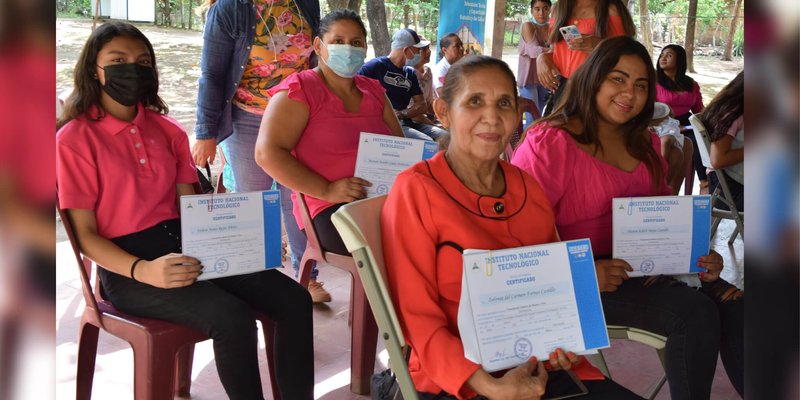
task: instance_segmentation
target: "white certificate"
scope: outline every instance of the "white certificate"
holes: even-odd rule
[[[367,197],[374,197],[388,193],[398,174],[417,162],[431,158],[438,150],[438,144],[432,141],[406,138],[362,132],[360,136],[356,165],[354,176],[364,179],[372,183],[367,189]]]
[[[635,270],[628,276],[671,275],[702,272],[706,269],[697,266],[698,257],[708,254],[710,242],[711,200],[709,195],[697,196],[673,196],[613,198],[613,258],[626,260]]]
[[[281,266],[282,260],[281,249],[280,196],[279,191],[213,194],[182,196],[180,200],[181,207],[182,254],[198,258],[204,267],[203,272],[197,280],[205,280],[260,271]]]
[[[493,251],[479,250],[465,250],[463,258],[462,290],[458,313],[458,324],[466,358],[481,365],[489,372],[515,367],[534,356],[545,361],[556,348],[579,353],[591,353],[609,344],[589,239],[571,241]]]

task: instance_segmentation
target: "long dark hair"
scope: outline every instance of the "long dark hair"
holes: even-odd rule
[[[605,39],[608,35],[609,7],[613,5],[621,18],[625,35],[633,38],[637,32],[631,16],[625,4],[620,0],[596,0],[595,13],[596,26],[594,35]],[[565,26],[572,25],[569,21],[577,0],[561,0],[556,2],[553,11],[555,18],[555,24],[549,38],[549,42],[554,44],[563,39],[560,33],[560,28]]]
[[[628,153],[645,164],[653,181],[654,189],[658,187],[663,177],[659,154],[653,149],[650,135],[645,135],[653,113],[655,97],[655,76],[650,55],[645,47],[634,39],[626,36],[618,36],[603,40],[592,52],[584,63],[576,70],[568,81],[564,93],[552,114],[537,121],[537,123],[548,122],[556,126],[562,126],[575,119],[581,123],[581,134],[570,133],[576,142],[595,146],[596,151],[603,148],[596,128],[599,124],[596,96],[601,86],[622,56],[629,55],[635,56],[642,60],[648,72],[648,97],[642,110],[620,128],[624,137]]]
[[[106,115],[101,105],[102,88],[100,82],[96,77],[97,56],[101,49],[109,42],[119,36],[131,37],[144,43],[150,54],[152,67],[155,75],[154,90],[142,100],[143,106],[165,114],[169,111],[166,104],[158,95],[158,72],[155,54],[152,45],[145,35],[136,27],[126,22],[116,21],[110,21],[101,25],[90,35],[79,56],[73,73],[74,79],[73,91],[65,101],[63,113],[57,120],[56,128],[59,129],[73,119],[86,112],[94,105],[100,112],[96,115],[86,116],[96,121],[101,119]]]
[[[700,119],[708,130],[709,136],[709,140],[713,142],[725,136],[727,132],[735,120],[744,114],[744,71],[741,71],[737,76],[722,89],[699,115]]]
[[[674,50],[676,57],[676,71],[674,80],[667,76],[657,59],[656,66],[656,72],[659,85],[672,92],[679,92],[683,91],[688,92],[692,91],[694,86],[695,82],[692,78],[686,75],[687,67],[687,55],[684,48],[675,44],[670,44],[663,48],[659,56],[659,61],[665,50]]]

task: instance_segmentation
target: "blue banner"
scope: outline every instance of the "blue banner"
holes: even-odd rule
[[[483,54],[487,0],[473,0],[469,1],[459,0],[440,0],[440,11],[438,33],[438,37],[440,38],[450,33],[457,33],[463,43],[466,54]],[[437,40],[437,62],[439,59],[439,55],[440,51]]]

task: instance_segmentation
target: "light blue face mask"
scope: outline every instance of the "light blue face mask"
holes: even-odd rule
[[[417,53],[416,53],[412,59],[407,59],[405,65],[411,67],[413,67],[419,63],[421,59],[421,51]]]
[[[351,78],[357,74],[359,69],[364,63],[367,51],[366,48],[352,46],[345,44],[328,44],[321,42],[328,50],[328,61],[324,61],[320,56],[320,60],[324,63],[337,75],[344,78]]]
[[[539,23],[536,19],[531,17],[529,20],[531,22],[535,25],[540,26],[549,26],[549,21],[543,23]]]

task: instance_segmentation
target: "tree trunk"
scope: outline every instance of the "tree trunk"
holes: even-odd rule
[[[390,54],[390,37],[388,31],[388,27],[386,19],[386,13],[384,0],[366,0],[366,4],[367,18],[369,23],[372,42],[376,57]]]
[[[644,44],[648,51],[648,54],[653,55],[652,31],[650,26],[648,4],[648,0],[639,0],[639,6],[640,26],[642,43]]]
[[[186,26],[185,23],[185,9],[184,0],[180,0],[180,12],[179,16],[180,20],[180,27],[184,30]]]
[[[172,27],[171,10],[170,6],[170,2],[169,0],[165,0],[163,1],[164,7],[164,17],[166,21],[166,26],[168,27]]]
[[[512,31],[509,44],[513,46],[514,44],[514,40],[516,33],[517,28],[519,25],[520,27],[522,23],[520,21],[516,21],[516,22],[512,28]]]
[[[693,55],[695,47],[694,43],[695,41],[696,16],[697,12],[698,0],[689,0],[689,4],[684,47],[687,54],[687,68],[688,72],[694,73],[696,72],[693,65]]]
[[[410,7],[408,3],[403,4],[403,28],[408,28],[410,25],[410,20],[409,15],[410,11]]]
[[[348,0],[327,0],[328,5],[331,11],[344,8],[347,8],[348,2]]]
[[[741,0],[736,0],[735,3],[732,15],[733,15],[728,36],[726,42],[722,60],[727,61],[732,61],[732,47],[736,31],[738,27],[738,22],[739,14],[741,6]]]
[[[360,14],[360,10],[362,1],[360,0],[349,0],[348,3],[348,8],[355,11],[356,13]]]

